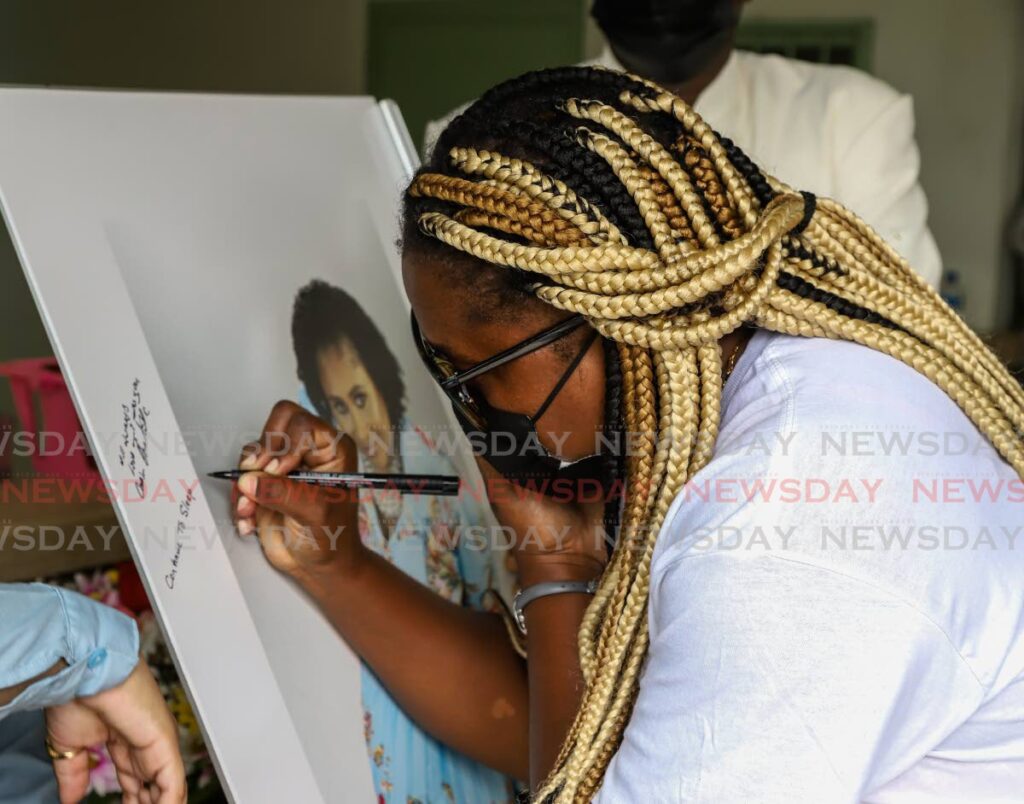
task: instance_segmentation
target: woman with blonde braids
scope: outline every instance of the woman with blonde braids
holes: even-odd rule
[[[1024,779],[1024,561],[1016,543],[1023,482],[1024,393],[1002,365],[897,254],[850,211],[768,177],[678,98],[640,79],[603,70],[568,68],[530,74],[494,88],[449,126],[407,192],[403,264],[416,341],[481,456],[485,477],[512,482],[489,487],[497,518],[517,532],[519,646],[500,641],[501,624],[467,617],[416,596],[354,543],[329,552],[290,547],[295,577],[311,592],[382,681],[423,727],[470,756],[530,780],[536,800],[759,802],[1001,802],[1021,800]],[[269,432],[314,433],[316,449],[296,450],[273,467],[350,465],[349,448],[333,449],[328,426],[294,410],[277,409],[239,487],[265,517],[314,532],[350,521],[346,504],[307,504],[308,495],[270,494],[267,470]],[[384,639],[365,618],[367,598],[401,609],[411,623],[406,640],[392,626]],[[395,666],[396,640],[417,672]],[[497,449],[496,434],[522,448]]]

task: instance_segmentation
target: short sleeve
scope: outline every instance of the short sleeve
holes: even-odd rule
[[[62,659],[68,665],[65,669],[30,686],[8,705],[0,708],[0,718],[14,711],[42,708],[104,691],[120,684],[128,677],[138,662],[139,638],[136,623],[123,613],[74,592],[43,584],[0,584],[0,688],[16,686],[43,674]]]
[[[939,628],[911,606],[861,580],[787,558],[718,552],[680,557],[657,568],[653,578],[649,613],[651,641],[637,702],[622,743],[607,772],[598,801],[758,802],[762,804],[813,804],[860,801],[863,794],[902,773],[969,716],[983,698],[982,686]]]

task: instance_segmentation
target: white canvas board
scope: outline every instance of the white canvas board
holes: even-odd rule
[[[376,322],[404,370],[408,410],[420,425],[443,429],[451,418],[415,354],[398,273],[398,198],[416,158],[396,109],[367,98],[284,97],[0,89],[0,202],[24,269],[104,476],[114,486],[116,507],[230,796],[238,802],[371,801],[373,797],[363,732],[358,661],[300,592],[268,566],[256,544],[241,541],[228,526],[228,484],[203,477],[207,471],[233,466],[242,443],[257,436],[274,400],[297,397],[298,384],[289,331],[292,297],[307,280],[319,277],[351,292]],[[115,491],[141,481],[143,458],[148,493],[138,502]],[[153,443],[142,457],[129,443],[145,429]],[[188,487],[194,496],[184,513]]]

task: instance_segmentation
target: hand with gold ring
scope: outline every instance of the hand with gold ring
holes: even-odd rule
[[[105,744],[111,756],[123,794],[123,804],[182,804],[187,800],[183,765],[179,750],[177,726],[147,665],[141,659],[130,676],[120,685],[100,693],[49,708],[45,711],[47,731],[46,747],[53,764],[62,804],[76,804],[85,797],[89,778],[89,760],[88,747]]]
[[[48,735],[45,740],[45,745],[48,755],[51,760],[61,760],[72,759],[84,750],[80,748],[66,751],[62,751],[55,747]]]

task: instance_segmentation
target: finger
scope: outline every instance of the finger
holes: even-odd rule
[[[186,799],[186,787],[184,769],[178,746],[176,727],[168,716],[166,723],[155,741],[143,747],[135,747],[131,752],[131,759],[138,778],[149,783],[140,786],[138,795],[141,802],[158,802],[158,804],[179,804]]]
[[[87,792],[89,780],[89,756],[84,747],[104,741],[107,737],[107,731],[102,722],[76,701],[48,708],[45,712],[46,731],[49,742],[57,752],[78,751],[72,758],[53,760],[54,773],[57,779],[60,801],[79,802]]]
[[[333,444],[318,450],[312,450],[306,453],[303,458],[301,469],[323,472],[356,472],[358,468],[358,449],[351,437],[346,434],[337,433]]]
[[[257,511],[254,521],[254,531],[266,556],[274,563],[277,558],[287,556],[289,552],[287,548],[288,542],[281,515],[267,508],[260,507]]]
[[[53,768],[57,780],[59,797],[61,804],[76,804],[84,798],[88,790],[89,782],[89,759],[87,751],[83,750],[70,759],[53,759]],[[54,746],[59,750],[67,750],[59,746]]]
[[[275,456],[280,449],[283,441],[282,435],[285,427],[293,412],[302,408],[290,400],[280,400],[273,407],[262,429],[259,439],[244,445],[239,456],[238,467],[247,471],[262,470]]]
[[[309,413],[297,404],[288,400],[282,400],[275,404],[264,426],[261,436],[260,468],[265,469],[269,466],[271,472],[281,471],[279,467],[285,465],[290,467],[282,471],[289,471],[301,461],[303,444],[308,445],[311,440],[315,443],[318,436],[314,432],[304,438],[295,438],[302,435],[302,427],[311,431],[315,428],[320,432],[320,438],[331,439],[334,429],[330,425]],[[275,466],[274,460],[279,461]]]
[[[251,518],[255,515],[256,509],[256,503],[250,498],[241,493],[237,488],[237,484],[233,484],[233,511],[236,521],[242,519]]]
[[[132,800],[137,802],[142,782],[135,768],[131,755],[131,749],[125,743],[118,741],[109,741],[107,745],[108,752],[115,767],[120,785],[125,797],[124,801],[128,801],[130,796]]]
[[[176,762],[166,751],[164,755],[155,760],[161,766],[151,773],[152,784],[150,784],[147,792],[151,801],[161,804],[178,804],[186,800],[187,792],[183,766],[179,758]]]
[[[255,514],[256,504],[239,491],[237,482],[233,482],[231,486],[229,514],[232,522],[235,526],[240,536],[245,537],[251,534],[254,530],[253,518]]]
[[[331,506],[343,502],[356,503],[359,491],[334,488],[325,488],[263,473],[251,472],[239,478],[238,484],[241,491],[261,507],[294,519],[302,524],[314,526],[328,522]]]
[[[238,488],[237,483],[231,483],[229,514],[231,521],[238,529],[241,535],[246,535],[241,531],[243,530],[242,521],[246,519],[251,519],[255,512],[255,504],[241,493]]]
[[[134,748],[130,746],[129,753],[130,759],[135,776],[140,780],[140,787],[139,791],[140,799],[146,799],[147,785],[150,780],[150,776],[142,766],[138,751]]]
[[[337,471],[354,471],[357,467],[357,454],[355,445],[351,438],[338,432],[333,426],[304,410],[295,411],[285,427],[285,441],[292,446],[288,455],[281,456],[279,466],[274,467],[272,462],[264,469],[272,474],[283,474],[301,466],[329,471],[325,466],[329,464],[337,467]]]
[[[273,407],[264,425],[259,440],[260,450],[258,457],[261,467],[278,455],[284,449],[283,434],[288,422],[296,411],[303,410],[300,406],[289,400],[279,400]]]
[[[187,788],[184,781],[183,773],[179,776],[176,770],[171,768],[167,768],[158,773],[155,783],[156,790],[155,801],[159,804],[185,804],[187,797]]]
[[[242,447],[237,464],[238,468],[246,470],[260,469],[270,460],[270,456],[262,451],[262,443],[259,441],[254,441],[246,444]]]

